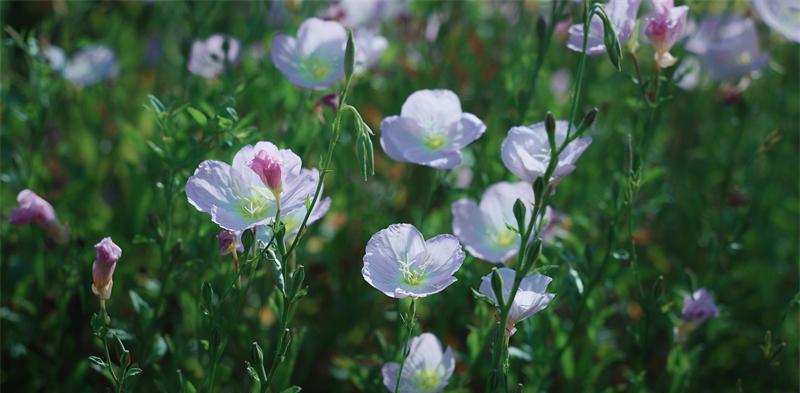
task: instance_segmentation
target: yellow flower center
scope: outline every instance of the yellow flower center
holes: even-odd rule
[[[332,70],[330,65],[322,59],[314,57],[310,57],[302,61],[300,66],[301,70],[306,77],[314,81],[321,81],[325,79],[330,76]]]
[[[271,197],[271,194],[264,189],[253,188],[253,189],[249,196],[241,197],[239,201],[238,212],[243,219],[252,220],[268,216],[274,208],[274,201]]]
[[[738,56],[737,60],[738,64],[742,65],[746,65],[751,63],[752,61],[752,56],[749,52],[745,51]]]
[[[431,150],[437,150],[443,147],[447,143],[447,139],[443,134],[439,133],[432,133],[427,135],[423,139],[423,143],[425,147]]]
[[[504,248],[509,246],[513,244],[518,237],[517,233],[509,229],[503,229],[500,231],[495,233],[493,237],[493,241],[496,246],[500,248]]]
[[[413,381],[416,387],[422,391],[430,391],[436,388],[440,383],[440,376],[438,372],[434,369],[426,369],[420,371],[414,376]]]

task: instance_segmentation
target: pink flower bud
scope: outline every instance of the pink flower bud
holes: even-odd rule
[[[231,253],[237,246],[237,235],[233,231],[227,230],[223,230],[217,235],[217,239],[221,256]]]
[[[282,188],[282,175],[281,162],[274,157],[270,157],[266,150],[261,150],[250,163],[249,167],[260,177],[262,181],[273,193],[277,194],[281,192]]]
[[[93,264],[93,280],[92,291],[104,301],[110,298],[113,281],[112,277],[118,260],[121,256],[122,252],[121,248],[115,244],[110,237],[106,237],[95,245],[96,254],[96,258]]]
[[[653,4],[655,12],[652,16],[645,18],[645,35],[655,50],[655,59],[661,68],[669,67],[675,64],[677,60],[669,52],[673,45],[683,36],[685,31],[688,12],[688,7],[684,6],[674,7],[673,0],[653,0]]]
[[[67,233],[66,228],[59,223],[52,205],[29,189],[25,189],[18,194],[17,199],[19,207],[12,210],[9,220],[11,224],[19,225],[31,223],[35,224],[41,227],[58,243],[64,243],[67,239]]]

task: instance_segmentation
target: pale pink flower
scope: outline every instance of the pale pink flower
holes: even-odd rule
[[[114,243],[110,237],[106,237],[95,245],[96,254],[96,258],[93,264],[92,274],[93,278],[92,292],[103,300],[107,300],[110,298],[113,285],[113,274],[115,270],[117,262],[122,254],[121,248]]]

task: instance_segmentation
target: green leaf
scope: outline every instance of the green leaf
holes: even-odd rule
[[[153,109],[159,114],[164,112],[165,111],[165,107],[157,97],[153,95],[150,94],[147,96]]]
[[[302,390],[300,387],[296,386],[291,386],[293,387],[290,387],[280,392],[283,393],[296,393],[301,391]]]
[[[150,305],[146,303],[146,301],[138,295],[135,291],[131,290],[128,294],[135,312],[140,315],[143,319],[148,320],[152,317],[152,309]]]
[[[207,118],[205,114],[201,111],[198,109],[191,107],[187,107],[186,110],[195,121],[202,126],[206,126],[207,122]]]

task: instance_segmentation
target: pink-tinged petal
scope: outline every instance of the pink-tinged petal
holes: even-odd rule
[[[684,321],[701,322],[706,319],[719,316],[719,311],[718,307],[715,303],[712,295],[704,288],[700,288],[691,295],[687,294],[684,297],[684,302],[681,317]]]
[[[605,54],[606,50],[603,37],[603,26],[602,21],[599,17],[595,16],[590,24],[590,28],[586,51],[587,55],[592,56],[597,56]],[[567,42],[567,48],[579,53],[583,51],[584,28],[583,24],[576,24],[569,27],[568,32],[569,38]]]
[[[12,210],[9,220],[9,223],[17,225],[29,223],[35,223],[39,225],[46,226],[58,223],[54,209],[51,204],[39,196],[29,189],[26,189],[19,192],[17,197],[18,207]]]
[[[474,141],[484,134],[486,127],[484,123],[476,116],[470,113],[463,113],[459,120],[449,127],[448,132],[448,141],[447,150],[460,150]]]
[[[450,90],[420,90],[411,94],[406,100],[402,106],[401,111],[401,117],[415,119],[420,126],[424,129],[437,129],[443,131],[461,118],[462,113],[460,101],[456,95]]]
[[[369,29],[359,29],[354,32],[355,54],[355,68],[356,72],[363,72],[377,64],[382,55],[388,47],[388,40]]]
[[[511,129],[502,143],[501,148],[501,159],[508,170],[521,179],[530,182],[543,175],[549,162],[549,148],[546,134],[543,129],[538,129],[534,130],[530,128],[519,126]]]
[[[434,334],[428,333],[423,333],[418,336],[411,338],[408,343],[409,353],[405,366],[410,368],[411,371],[419,371],[427,369],[433,369],[441,366],[443,353],[441,344]]]
[[[491,229],[498,230],[506,229],[509,226],[515,229],[517,225],[513,210],[513,206],[517,199],[521,199],[527,207],[526,224],[530,218],[530,210],[534,203],[534,194],[531,184],[524,182],[499,182],[488,187],[482,196],[479,206],[482,213],[487,223],[491,225]]]
[[[281,194],[281,209],[288,212],[295,209],[304,208],[307,199],[312,199],[319,181],[319,171],[316,169],[302,169],[297,175],[289,174],[285,180],[284,188]]]
[[[363,258],[364,265],[362,269],[362,275],[368,283],[388,296],[398,298],[406,297],[414,294],[402,289],[399,282],[400,276],[400,265],[401,261],[411,262],[416,256],[425,253],[425,242],[423,236],[416,228],[409,224],[394,224],[378,232],[371,237],[366,246],[366,252]]]
[[[189,71],[194,74],[199,75],[207,79],[213,78],[219,75],[224,71],[226,66],[230,66],[234,65],[238,62],[240,54],[240,44],[238,40],[221,34],[215,34],[204,40],[195,40],[192,45],[188,67]]]

